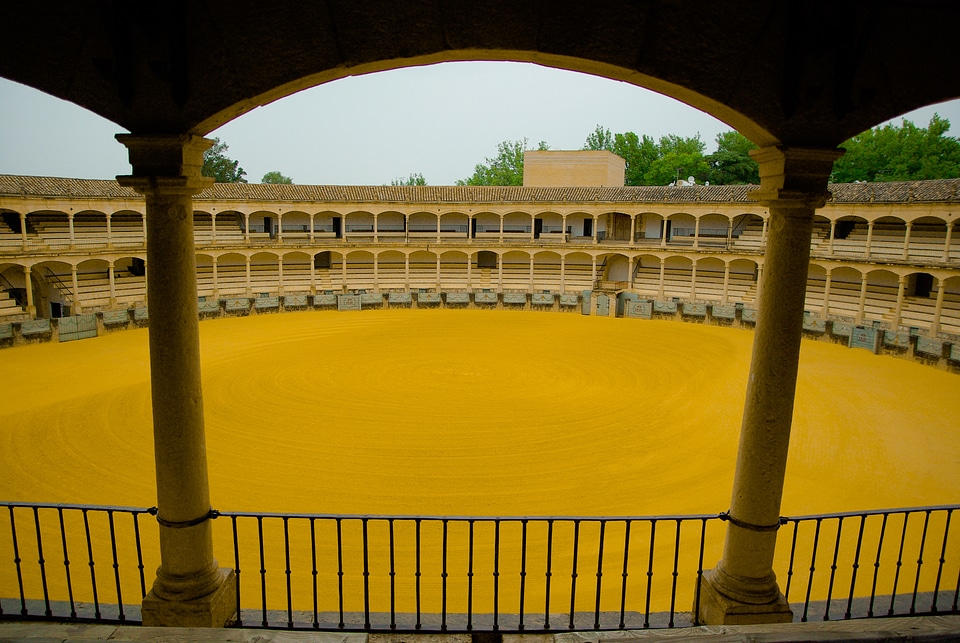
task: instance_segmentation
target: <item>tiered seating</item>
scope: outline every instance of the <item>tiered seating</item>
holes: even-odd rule
[[[0,321],[11,318],[12,316],[21,315],[24,311],[10,295],[4,291],[0,291]]]
[[[762,252],[763,242],[763,227],[762,223],[754,223],[746,226],[734,240],[732,245],[733,249],[745,252],[758,254]]]
[[[566,263],[564,270],[564,291],[570,293],[579,292],[585,290],[592,290],[593,286],[592,273],[592,267],[590,264],[576,263]]]
[[[547,290],[554,292],[560,292],[560,263],[536,263],[534,275],[534,291]]]
[[[111,308],[109,278],[105,270],[94,272],[77,272],[77,290],[78,300],[86,312]],[[114,290],[117,306],[123,307],[141,304],[146,300],[146,279],[141,276],[135,276],[124,270],[116,269],[114,276]],[[74,301],[72,274],[52,274],[45,276],[60,292],[62,298],[69,302]]]
[[[723,272],[698,270],[694,300],[707,302],[720,303],[723,298]],[[689,300],[691,292],[692,269],[667,268],[664,272],[664,287],[663,298],[668,299],[676,297],[682,300]],[[730,272],[727,289],[727,302],[754,303],[756,296],[756,284],[751,273]],[[652,297],[659,297],[660,267],[641,268],[637,270],[634,280],[634,287],[642,294]]]

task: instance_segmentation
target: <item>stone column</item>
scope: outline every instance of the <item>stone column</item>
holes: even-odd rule
[[[906,276],[900,275],[898,282],[898,291],[893,322],[894,330],[898,329],[900,324],[906,284]]]
[[[724,270],[723,287],[721,303],[722,305],[726,305],[728,302],[728,291],[729,287],[730,267],[729,263],[724,263]]]
[[[277,243],[283,243],[283,230],[282,219],[283,215],[282,211],[278,212],[277,223]]]
[[[826,270],[826,276],[821,316],[823,319],[827,319],[829,314],[829,309],[830,293],[832,278],[832,268]]]
[[[664,298],[665,272],[665,267],[666,259],[661,257],[660,261],[659,284],[659,293],[658,295],[661,300]]]
[[[409,252],[405,256],[405,266],[404,281],[405,289],[408,290],[410,289],[410,283],[409,260]]]
[[[342,253],[341,276],[341,289],[346,292],[347,286],[347,256],[346,252]]]
[[[865,311],[865,304],[868,284],[867,280],[867,276],[864,272],[861,277],[861,289],[859,299],[858,310],[855,323],[860,324],[862,323]]]
[[[468,253],[467,258],[467,290],[472,292],[472,255]]]
[[[560,265],[560,290],[561,294],[565,293],[565,255],[562,255]]]
[[[634,245],[636,237],[636,213],[631,216],[631,225],[629,245]]]
[[[836,226],[836,221],[831,219],[830,224],[830,232],[828,248],[829,254],[832,255],[834,251],[834,245]]]
[[[247,297],[251,297],[252,293],[251,268],[251,257],[246,255],[245,260],[245,292]]]
[[[631,291],[634,286],[634,265],[635,257],[628,257],[628,287]]]
[[[72,290],[73,300],[72,313],[75,314],[82,312],[82,306],[79,295],[78,274],[76,265],[71,265]]]
[[[761,242],[761,246],[764,247],[766,246],[767,240],[769,221],[769,214],[767,218],[762,220]]]
[[[24,212],[19,213],[21,230],[21,235],[22,249],[27,251],[28,244],[27,239],[26,212]]]
[[[597,245],[599,241],[598,226],[598,219],[597,215],[593,215],[593,243]]]
[[[373,280],[374,290],[379,292],[379,285],[378,262],[378,254],[373,254]]]
[[[567,233],[567,214],[563,214],[562,217],[561,230],[562,238],[561,236],[562,242],[567,243],[568,239],[566,235]]]
[[[404,217],[404,239],[407,244],[409,241],[409,214],[405,212]]]
[[[760,302],[762,295],[764,283],[763,277],[763,273],[764,267],[763,263],[757,263],[757,286],[756,293],[755,306],[759,309]]]
[[[499,243],[503,245],[504,239],[504,214],[499,215],[500,220],[499,225]]]
[[[439,292],[441,285],[441,261],[439,253],[436,256],[436,273],[435,277],[436,287]]]
[[[934,314],[931,324],[929,334],[932,337],[936,337],[939,332],[940,321],[944,298],[944,281],[943,277],[938,277],[938,289]]]
[[[765,258],[767,283],[761,298],[750,369],[730,508],[726,516],[728,526],[722,560],[703,577],[698,619],[705,624],[741,624],[767,622],[791,622],[792,612],[779,588],[772,568],[777,535],[796,385],[813,216],[828,198],[827,181],[833,163],[841,151],[768,147],[750,153],[760,164],[761,186],[751,196],[770,210],[770,236]]]
[[[728,220],[727,234],[726,237],[726,248],[729,249],[732,247],[733,217]]]
[[[202,154],[213,142],[190,134],[143,136],[120,134],[116,138],[127,147],[133,174],[118,177],[118,182],[144,194],[149,228],[147,252],[152,268],[147,294],[151,302],[149,342],[161,564],[152,589],[142,602],[143,625],[222,627],[235,614],[236,588],[232,570],[220,569],[213,556],[211,510],[208,481],[201,382],[192,196],[212,184],[212,180],[201,177]]]
[[[24,267],[24,281],[27,303],[26,311],[33,320],[36,316],[36,308],[34,304],[34,299],[31,272],[31,267],[28,265]]]
[[[311,212],[309,215],[309,222],[310,227],[309,232],[309,241],[312,245],[315,241],[315,213]]]
[[[314,253],[310,255],[310,295],[316,295],[316,254]]]
[[[909,255],[909,249],[911,234],[912,226],[912,222],[906,222],[905,226],[905,230],[904,243],[902,257],[903,260],[907,260]]]
[[[250,243],[250,214],[247,212],[244,213],[245,225],[245,243],[248,244]]]
[[[112,309],[116,306],[115,281],[114,261],[109,261],[108,264],[109,299],[110,305]]]
[[[501,293],[503,292],[503,254],[498,252],[498,292]]]
[[[536,218],[534,214],[531,214],[531,223],[530,240],[532,244],[535,240],[535,230],[536,226],[535,224]]]
[[[113,247],[112,231],[112,218],[111,213],[107,212],[106,215],[106,223],[107,245],[108,249]]]
[[[661,223],[661,240],[660,244],[661,248],[666,247],[667,237],[668,236],[667,231],[668,218],[664,217]]]
[[[142,214],[142,227],[143,241],[143,245],[146,246],[147,240],[147,220],[146,213],[145,210]]]
[[[468,244],[473,242],[472,230],[473,218],[473,214],[468,214],[466,234]]]
[[[529,288],[532,293],[534,289],[534,258],[531,254],[529,265]]]
[[[871,249],[874,226],[874,221],[868,221],[867,236],[864,251],[864,256],[868,258],[871,256]]]
[[[954,226],[954,222],[946,222],[946,234],[944,247],[943,260],[944,262],[948,262],[950,259],[952,238],[952,234]]]
[[[75,228],[74,213],[70,212],[68,215],[69,237],[70,241],[70,248],[73,249],[76,247],[75,232]]]
[[[697,262],[692,262],[691,281],[691,285],[689,297],[691,301],[695,301],[696,297],[696,286],[697,266]]]
[[[278,256],[278,288],[277,290],[278,296],[283,296],[284,292],[283,275],[283,255]]]
[[[597,273],[597,259],[595,255],[592,259],[591,284],[591,290],[596,289]]]
[[[700,221],[700,217],[696,217],[695,220],[694,238],[693,243],[693,248],[695,249],[699,248],[699,241]]]
[[[212,275],[212,295],[215,299],[219,299],[218,278],[218,256],[213,256],[211,261]]]
[[[441,243],[441,218],[439,212],[436,216],[437,221],[436,226],[436,241],[438,244]]]

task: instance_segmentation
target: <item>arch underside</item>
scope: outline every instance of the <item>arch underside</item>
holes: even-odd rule
[[[700,6],[608,0],[546,3],[487,0],[470,3],[339,1],[286,3],[284,12],[257,3],[216,0],[198,5],[139,5],[119,11],[109,4],[94,10],[79,2],[49,11],[44,2],[17,7],[17,28],[8,30],[0,75],[79,104],[137,134],[207,133],[249,110],[305,88],[355,74],[447,61],[478,60],[522,61],[588,73],[647,87],[696,107],[733,126],[760,145],[832,147],[868,127],[918,107],[960,96],[960,59],[950,51],[960,6],[944,0],[925,3],[923,11],[907,2],[861,5],[846,3],[803,4],[722,1]]]

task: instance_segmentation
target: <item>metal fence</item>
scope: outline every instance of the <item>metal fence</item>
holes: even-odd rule
[[[642,517],[506,517],[333,515],[221,512],[215,526],[215,550],[222,564],[236,568],[238,626],[355,631],[535,632],[667,628],[695,625],[704,565],[711,568],[722,555],[724,514]],[[774,568],[797,621],[957,613],[960,593],[960,533],[950,525],[956,505],[782,518]],[[40,618],[138,622],[140,601],[153,580],[160,553],[154,520],[141,525],[141,516],[156,509],[0,502],[0,575],[0,618]]]

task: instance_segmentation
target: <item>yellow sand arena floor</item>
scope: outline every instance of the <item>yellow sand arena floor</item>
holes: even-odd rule
[[[206,422],[213,504],[220,509],[335,513],[557,515],[625,515],[722,511],[728,506],[752,337],[751,332],[690,324],[506,311],[396,310],[353,313],[310,312],[205,321],[201,324]],[[960,377],[906,361],[805,340],[783,510],[790,514],[955,502],[960,485],[960,441],[957,436]],[[0,351],[4,403],[0,412],[0,499],[148,506],[155,503],[146,329],[65,344],[32,345]]]

